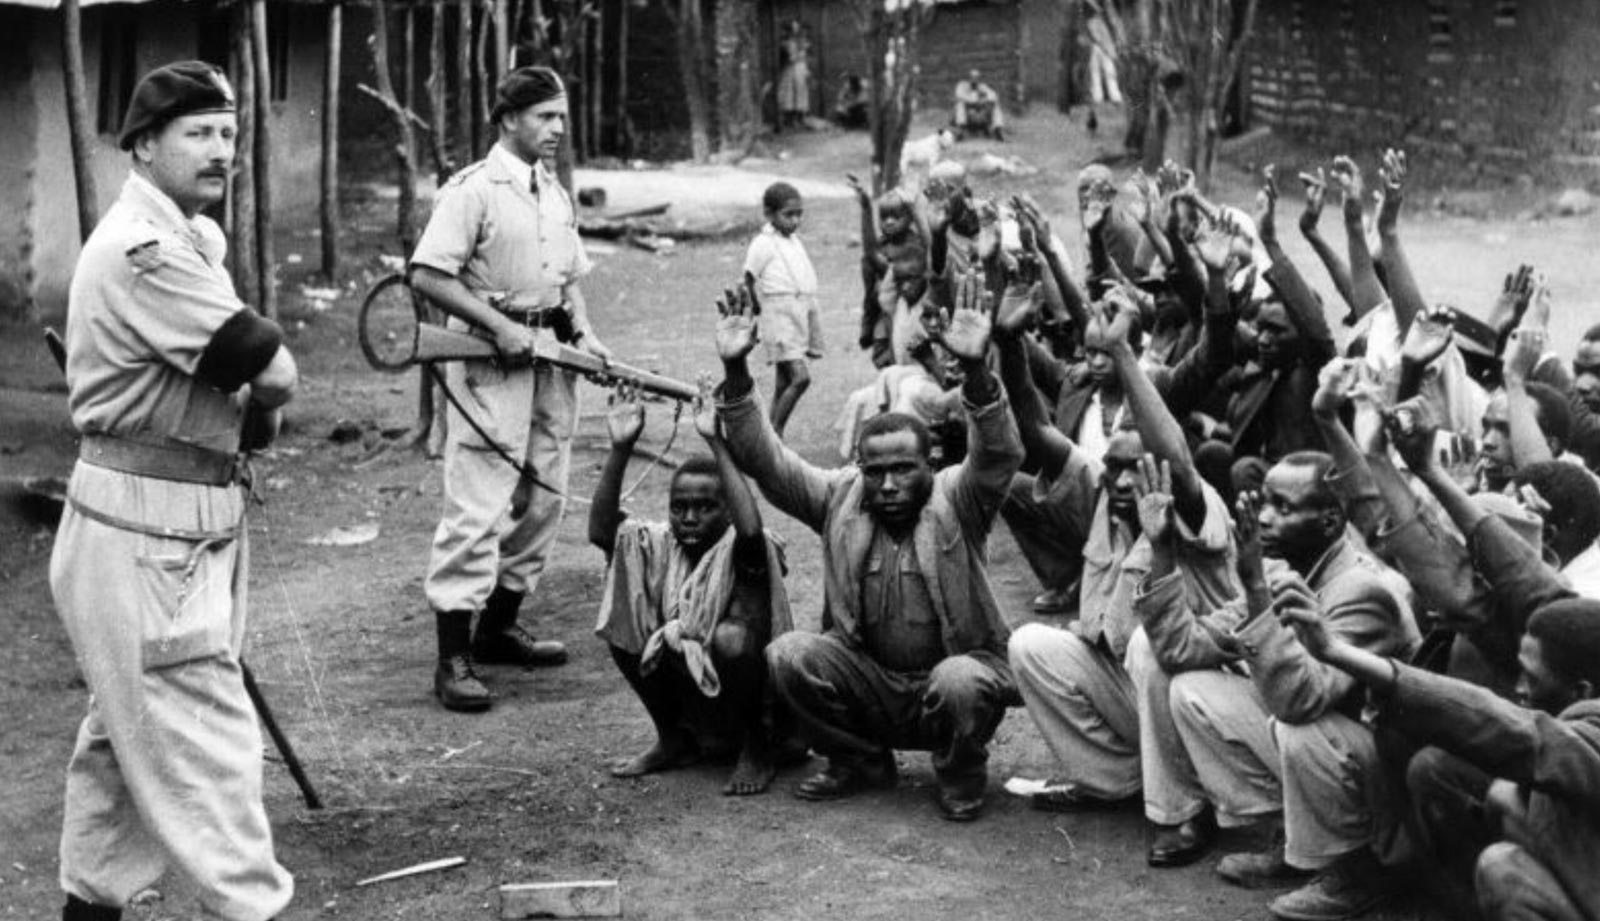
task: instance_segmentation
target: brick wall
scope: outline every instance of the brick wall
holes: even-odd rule
[[[1600,56],[1600,18],[1592,15],[1592,0],[1262,0],[1247,72],[1252,122],[1365,155],[1378,146],[1401,144],[1431,164],[1453,163],[1486,178],[1530,174],[1540,181],[1600,180]]]

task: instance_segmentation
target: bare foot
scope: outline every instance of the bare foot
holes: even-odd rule
[[[746,744],[741,751],[738,761],[731,776],[722,791],[724,795],[741,796],[761,794],[767,790],[775,775],[776,769],[770,754],[764,746]]]
[[[649,749],[631,758],[615,762],[610,769],[611,776],[620,778],[635,777],[685,766],[694,762],[698,755],[693,743],[686,738],[658,739]]]

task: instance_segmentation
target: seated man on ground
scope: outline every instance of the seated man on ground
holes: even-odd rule
[[[746,295],[736,294],[723,303],[716,341],[726,374],[718,406],[730,454],[775,506],[817,531],[823,541],[823,633],[792,632],[775,640],[766,653],[777,695],[793,710],[812,749],[828,759],[827,767],[795,790],[802,799],[829,800],[895,781],[894,749],[932,750],[938,803],[948,820],[976,819],[985,801],[987,746],[1008,707],[1019,701],[1003,652],[1009,633],[987,577],[986,543],[1006,488],[1023,457],[1017,430],[998,382],[986,366],[991,321],[974,274],[957,284],[955,311],[940,335],[944,345],[962,364],[970,450],[962,464],[933,473],[928,431],[916,418],[890,412],[873,418],[861,429],[858,467],[825,471],[810,464],[776,438],[753,395],[747,357],[755,343]]]
[[[1184,796],[1178,782],[1165,777],[1163,752],[1177,746],[1160,678],[1142,683],[1129,673],[1140,643],[1133,608],[1134,590],[1149,569],[1151,548],[1136,509],[1136,497],[1146,448],[1165,461],[1179,485],[1177,554],[1190,604],[1215,607],[1238,593],[1232,567],[1228,512],[1219,495],[1199,477],[1188,457],[1183,432],[1127,343],[1130,307],[1125,304],[1114,314],[1095,317],[1090,337],[1105,342],[1130,402],[1130,414],[1139,431],[1115,431],[1102,461],[1089,458],[1072,441],[1045,421],[1035,394],[1017,404],[1025,445],[1042,462],[1034,493],[1044,495],[1041,507],[1059,510],[1087,540],[1082,549],[1083,575],[1079,590],[1079,620],[1065,629],[1039,624],[1024,625],[1013,634],[1008,655],[1030,714],[1058,761],[1058,781],[1034,798],[1035,807],[1056,810],[1085,808],[1131,798],[1144,788],[1147,814],[1166,833],[1177,834],[1205,805],[1198,796]],[[1026,358],[1009,339],[1002,339],[1002,362],[1008,387],[1027,392]]]
[[[1354,917],[1381,903],[1393,890],[1372,849],[1388,826],[1380,794],[1383,779],[1372,729],[1360,720],[1361,698],[1353,680],[1311,658],[1289,630],[1268,613],[1275,605],[1293,602],[1313,608],[1335,634],[1384,655],[1408,655],[1419,639],[1407,599],[1397,597],[1384,567],[1346,538],[1347,514],[1326,481],[1333,459],[1316,451],[1287,455],[1266,473],[1262,494],[1241,494],[1235,517],[1243,600],[1199,618],[1177,596],[1178,580],[1161,573],[1161,554],[1135,601],[1158,662],[1171,675],[1170,705],[1187,757],[1223,825],[1259,825],[1272,836],[1266,852],[1224,856],[1217,870],[1229,882],[1250,887],[1309,881],[1270,904],[1275,917],[1305,921]]]
[[[1360,647],[1330,631],[1314,607],[1288,602],[1277,609],[1281,620],[1295,629],[1305,650],[1367,686],[1382,702],[1381,722],[1420,744],[1435,746],[1460,760],[1477,780],[1463,808],[1448,817],[1452,847],[1471,855],[1477,908],[1485,920],[1538,919],[1577,921],[1600,916],[1600,759],[1600,601],[1564,598],[1538,607],[1529,618],[1520,645],[1516,704],[1472,684],[1418,669]]]
[[[649,713],[658,737],[649,749],[612,767],[612,776],[631,777],[687,765],[705,750],[738,751],[738,762],[723,792],[737,796],[764,792],[774,775],[774,721],[767,709],[767,671],[764,653],[771,639],[791,630],[791,616],[783,583],[784,565],[781,545],[762,529],[756,498],[727,455],[707,392],[695,422],[713,454],[689,456],[672,474],[667,523],[631,520],[619,507],[624,472],[644,424],[644,409],[632,393],[620,393],[607,415],[612,445],[591,506],[588,538],[608,556],[607,574],[596,633],[607,642],[614,661]]]
[[[952,115],[952,126],[964,137],[969,134],[989,135],[1000,141],[1004,141],[1004,118],[999,95],[994,89],[982,81],[980,71],[972,69],[966,78],[955,85]]]

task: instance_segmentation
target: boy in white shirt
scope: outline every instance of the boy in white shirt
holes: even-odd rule
[[[762,198],[767,222],[749,245],[744,266],[745,280],[760,300],[759,334],[766,346],[769,362],[775,365],[775,387],[771,410],[772,427],[781,435],[797,402],[811,384],[806,360],[820,358],[824,352],[815,270],[800,239],[795,234],[804,214],[800,193],[789,183],[777,182],[767,188]]]

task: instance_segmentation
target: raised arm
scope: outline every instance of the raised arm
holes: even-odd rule
[[[1522,325],[1512,334],[1503,357],[1502,372],[1506,394],[1512,458],[1516,468],[1554,459],[1551,448],[1540,427],[1537,416],[1537,407],[1527,390],[1528,381],[1546,349],[1547,336],[1545,326],[1548,317],[1550,298],[1549,289],[1541,281],[1536,290],[1533,307],[1525,315]]]
[[[1334,462],[1327,479],[1345,507],[1349,521],[1366,540],[1371,541],[1388,511],[1366,457],[1338,415],[1354,390],[1358,369],[1355,359],[1333,358],[1319,372],[1318,388],[1312,397],[1312,417]]]
[[[1178,515],[1193,532],[1199,533],[1205,523],[1206,507],[1201,478],[1195,466],[1180,422],[1172,414],[1154,384],[1141,367],[1128,339],[1134,306],[1118,289],[1107,297],[1109,311],[1092,322],[1088,336],[1090,341],[1110,355],[1145,449],[1170,468],[1173,501]]]
[[[635,445],[643,430],[644,410],[631,386],[624,383],[614,390],[609,399],[607,427],[611,445],[591,502],[588,524],[588,540],[607,555],[608,562],[614,549],[617,533],[626,516],[619,506],[624,475]]]
[[[1327,182],[1324,170],[1319,168],[1315,173],[1300,173],[1299,177],[1305,189],[1305,206],[1298,223],[1302,235],[1322,262],[1335,288],[1349,309],[1344,323],[1351,326],[1360,319],[1362,312],[1357,307],[1353,293],[1350,269],[1343,259],[1321,234],[1319,224],[1325,201]]]
[[[1387,295],[1377,275],[1366,235],[1362,197],[1364,189],[1360,168],[1349,157],[1341,156],[1335,159],[1330,177],[1342,195],[1342,212],[1346,231],[1348,255],[1351,278],[1352,310],[1358,317],[1380,306],[1386,300]]]
[[[843,473],[823,470],[807,462],[782,442],[753,396],[754,382],[746,362],[759,337],[753,316],[758,305],[748,286],[741,285],[737,290],[729,289],[717,303],[721,317],[716,328],[716,346],[725,369],[717,406],[728,453],[739,469],[751,477],[774,506],[819,532],[825,520],[830,489]]]
[[[1403,151],[1389,149],[1384,151],[1380,171],[1383,199],[1377,217],[1377,229],[1381,245],[1381,260],[1399,331],[1403,337],[1413,321],[1426,307],[1421,292],[1402,247],[1398,230],[1398,216],[1403,202],[1406,159]]]
[[[999,380],[988,367],[988,357],[994,314],[980,278],[971,271],[957,284],[956,307],[940,334],[940,341],[961,366],[963,376],[962,395],[968,422],[968,452],[955,476],[952,498],[963,526],[977,528],[985,535],[1009,489],[1011,480],[1023,462],[1024,454],[1017,427]]]
[[[696,430],[705,441],[716,462],[724,498],[735,533],[742,538],[756,538],[764,534],[758,503],[748,483],[729,453],[722,435],[711,383],[707,376],[702,376],[700,383],[701,394],[697,402],[695,420]]]

